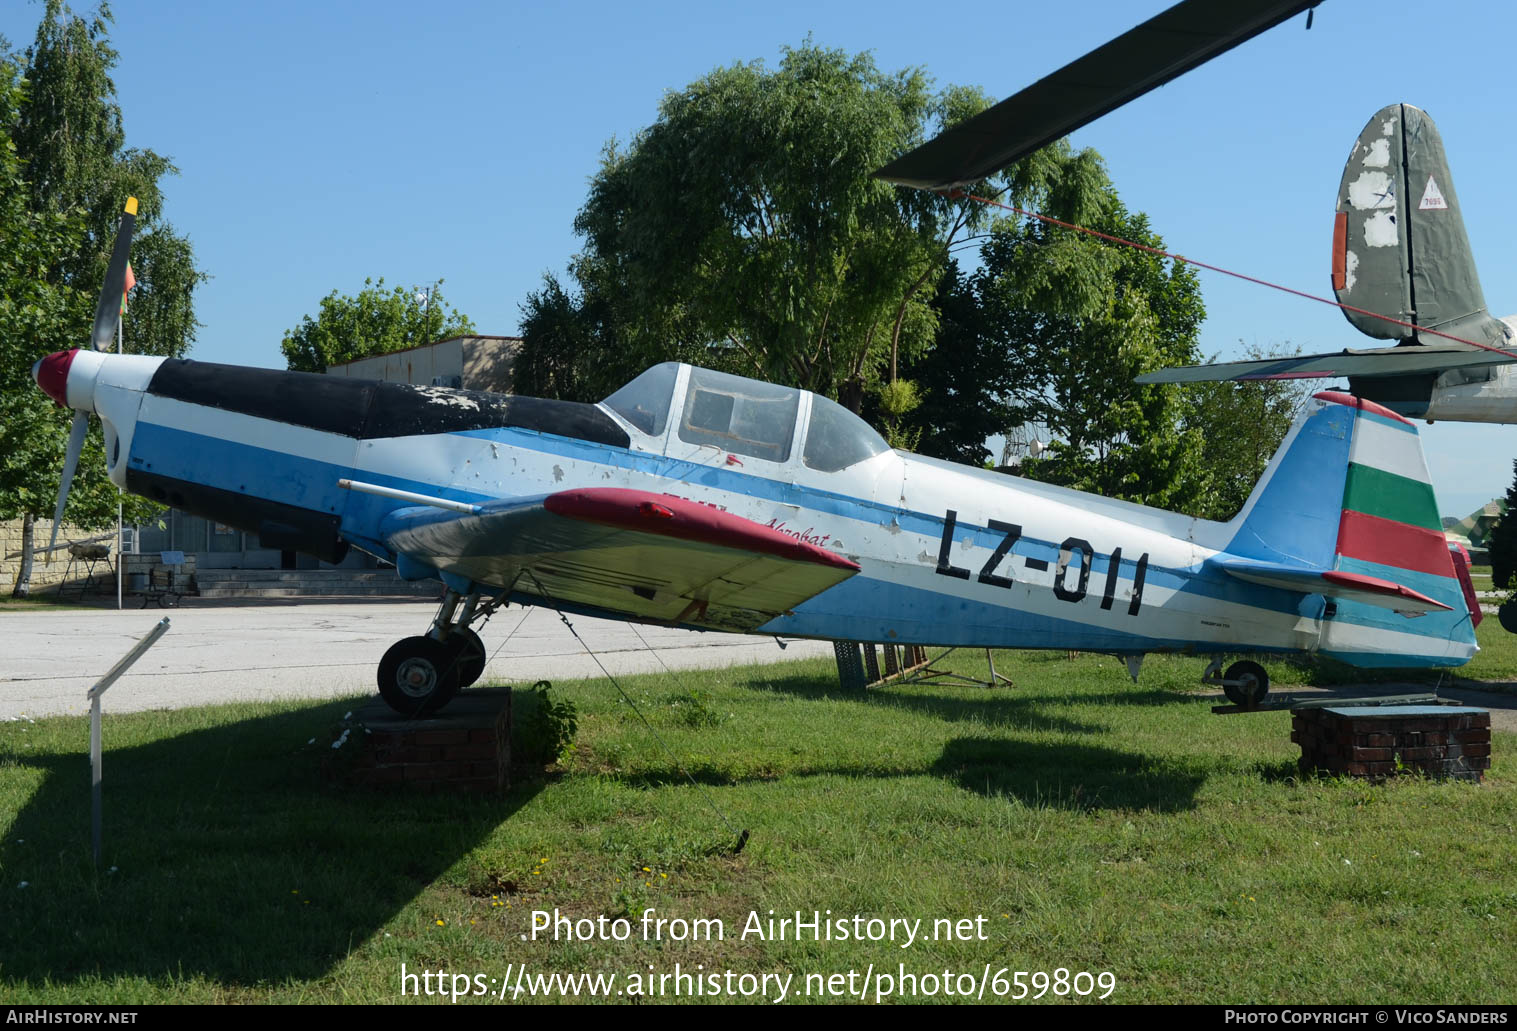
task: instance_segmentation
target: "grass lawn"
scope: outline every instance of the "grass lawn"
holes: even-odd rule
[[[1150,658],[1136,687],[1114,658],[1006,652],[995,661],[1017,686],[997,689],[924,684],[845,695],[829,661],[626,679],[623,684],[701,787],[696,790],[606,682],[562,683],[553,691],[578,705],[580,730],[573,753],[498,799],[351,792],[323,777],[350,703],[232,706],[108,717],[105,727],[106,859],[98,875],[90,862],[87,719],[0,723],[0,1002],[401,1002],[401,968],[489,979],[592,971],[627,978],[686,971],[792,975],[789,999],[804,998],[806,975],[914,973],[1112,972],[1114,1002],[1512,1002],[1517,996],[1516,735],[1496,734],[1494,764],[1484,784],[1298,778],[1287,712],[1215,717],[1195,659]],[[740,938],[750,912],[922,919],[915,943]],[[534,909],[578,918],[630,916],[629,941],[524,941]],[[658,917],[723,920],[725,941],[643,941],[638,920],[647,907]],[[977,919],[986,940],[934,940],[933,921]],[[741,855],[708,800],[753,837]],[[952,665],[972,673],[973,653],[956,653]],[[1491,663],[1517,671],[1517,654]]]

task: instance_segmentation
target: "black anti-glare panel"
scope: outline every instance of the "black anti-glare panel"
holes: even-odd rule
[[[242,367],[170,358],[161,363],[147,387],[150,394],[361,439],[372,439],[506,427],[519,428],[623,448],[630,446],[629,434],[596,405],[447,388],[435,388],[317,374]]]
[[[885,166],[874,174],[892,183],[930,189],[942,189],[977,181],[1291,17],[1319,4],[1322,0],[1185,0]]]

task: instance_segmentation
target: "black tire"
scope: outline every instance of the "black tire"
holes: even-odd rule
[[[392,709],[403,716],[416,718],[436,712],[455,696],[459,688],[458,665],[450,648],[428,637],[404,638],[387,650],[378,667],[378,685],[381,696]]]
[[[457,664],[458,682],[459,689],[465,688],[477,681],[484,671],[488,657],[484,644],[478,634],[467,628],[455,628],[449,635],[447,644],[453,653]]]
[[[1229,700],[1242,708],[1249,709],[1255,708],[1267,697],[1270,684],[1269,676],[1263,667],[1257,663],[1245,660],[1237,662],[1228,667],[1223,676],[1224,681],[1238,682],[1238,686],[1224,684],[1224,693]]]
[[[1501,626],[1510,633],[1517,633],[1517,601],[1506,601],[1498,608],[1498,620]]]

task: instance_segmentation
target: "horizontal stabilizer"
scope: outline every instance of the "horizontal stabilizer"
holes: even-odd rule
[[[1380,377],[1437,373],[1452,369],[1517,363],[1517,350],[1501,353],[1475,348],[1420,346],[1413,345],[1361,350],[1350,350],[1320,355],[1273,358],[1187,367],[1168,368],[1146,373],[1136,378],[1137,383],[1174,383],[1236,380],[1240,381],[1371,376]]]
[[[1309,594],[1316,594],[1378,606],[1406,614],[1436,611],[1449,611],[1451,607],[1403,585],[1363,574],[1334,570],[1316,570],[1271,563],[1228,558],[1216,560],[1215,564],[1235,578],[1252,583]]]
[[[421,565],[483,584],[503,586],[526,594],[634,618],[742,632],[752,630],[858,572],[857,564],[842,556],[734,514],[670,495],[620,488],[591,488],[481,505],[477,513],[456,513],[433,507],[404,508],[388,515],[381,528],[389,547]]]

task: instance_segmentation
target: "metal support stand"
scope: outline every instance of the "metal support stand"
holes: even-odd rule
[[[850,641],[834,641],[834,646],[840,682],[844,690],[853,691],[862,691],[867,685],[859,643]]]
[[[169,617],[164,617],[86,693],[91,705],[91,726],[90,735],[92,802],[92,836],[94,861],[98,870],[101,861],[103,809],[102,790],[101,698],[106,690],[158,640],[170,627]]]
[[[920,658],[913,664],[902,670],[898,677],[900,683],[918,683],[941,679],[946,679],[981,687],[992,688],[1000,685],[1015,686],[1013,681],[995,670],[992,649],[986,647],[985,651],[990,676],[985,680],[936,668],[937,664],[958,649],[952,646],[931,659]],[[925,649],[914,647],[918,656],[925,656]],[[886,676],[882,683],[892,679]],[[909,651],[915,646],[908,646]]]
[[[1012,680],[995,670],[992,649],[985,649],[990,674],[989,679],[983,680],[936,668],[935,665],[958,648],[950,647],[930,660],[926,658],[926,649],[920,645],[877,644],[869,642],[834,641],[840,681],[845,690],[859,690],[892,682],[917,683],[940,679],[948,679],[983,687],[1015,686]],[[883,674],[877,649],[882,647],[884,651]]]

